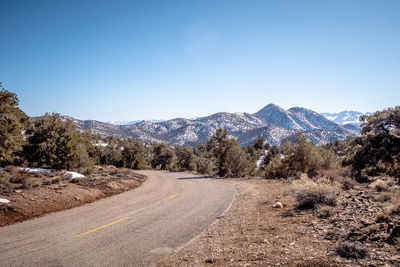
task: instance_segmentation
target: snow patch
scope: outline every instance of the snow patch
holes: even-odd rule
[[[70,178],[71,179],[78,179],[85,178],[86,176],[82,174],[76,172],[70,171],[65,171],[63,172],[66,176],[67,174]]]
[[[10,202],[10,201],[6,199],[0,198],[0,203],[7,204]]]
[[[50,174],[55,172],[55,170],[51,169],[35,168],[18,168],[21,170],[25,172],[31,173],[34,174],[38,173],[43,174]]]

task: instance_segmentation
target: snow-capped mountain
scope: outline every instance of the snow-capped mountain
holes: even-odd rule
[[[144,120],[135,120],[133,121],[106,121],[105,123],[116,125],[128,125],[135,124]],[[146,121],[155,122],[161,122],[166,120],[148,120]]]
[[[163,142],[173,145],[191,145],[204,144],[218,128],[223,128],[228,130],[232,136],[238,139],[240,145],[247,145],[252,144],[255,139],[261,137],[272,144],[280,145],[286,140],[293,140],[298,133],[302,133],[308,136],[316,145],[321,145],[332,141],[345,139],[348,136],[353,136],[359,134],[353,127],[340,125],[311,110],[299,107],[296,107],[286,110],[274,104],[270,104],[254,114],[244,113],[233,113],[221,112],[205,117],[190,119],[178,118],[159,122],[145,121],[140,121],[133,124],[121,125],[110,124],[91,120],[84,121],[72,119],[80,130],[89,129],[94,133],[104,136],[115,136],[119,138],[130,138],[141,141],[158,143]]]
[[[344,112],[334,113],[321,113],[321,115],[334,122],[341,125],[350,124],[358,126],[361,124],[359,117],[362,115],[369,115],[373,114],[369,112],[362,113],[364,112],[354,111],[342,111]]]

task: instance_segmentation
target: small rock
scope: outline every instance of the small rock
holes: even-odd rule
[[[283,206],[281,202],[276,202],[273,206],[273,208],[282,208]]]
[[[15,190],[16,193],[22,193],[22,190]]]

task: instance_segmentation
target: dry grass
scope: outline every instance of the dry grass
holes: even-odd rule
[[[384,181],[380,179],[377,180],[372,183],[371,183],[370,187],[374,190],[378,192],[381,192],[388,191],[389,188],[387,183]]]
[[[314,208],[318,205],[322,205],[333,206],[341,190],[340,189],[341,186],[336,182],[332,182],[328,179],[325,178],[314,181],[307,178],[294,181],[293,186],[293,190],[296,203],[296,208],[301,209],[310,209]]]
[[[399,215],[400,213],[400,202],[396,203],[398,204],[395,204],[389,208],[389,213],[392,215]]]

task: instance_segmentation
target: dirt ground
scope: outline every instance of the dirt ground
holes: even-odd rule
[[[368,249],[369,255],[363,259],[342,258],[337,254],[336,249],[339,243],[343,242],[353,230],[354,226],[363,221],[370,221],[373,225],[373,218],[380,209],[376,204],[360,208],[354,205],[358,198],[362,198],[364,193],[369,188],[362,188],[343,192],[334,210],[334,214],[330,219],[318,218],[317,210],[295,211],[290,182],[258,179],[225,180],[233,184],[237,191],[237,196],[230,210],[215,224],[204,233],[176,253],[160,261],[158,266],[303,266],[400,266],[400,248],[385,243],[383,239],[379,242],[368,240],[361,244]],[[342,231],[342,236],[337,238],[331,238],[331,232]],[[274,204],[279,201],[283,204],[283,208],[274,208]]]
[[[138,174],[131,170],[127,169],[120,169],[111,166],[107,167],[96,167],[94,173],[83,179],[69,179],[58,172],[50,175],[36,175],[21,173],[16,174],[14,170],[9,170],[9,174],[3,170],[3,181],[0,185],[0,198],[5,198],[11,201],[7,204],[0,204],[0,226],[3,226],[33,218],[52,212],[64,210],[92,202],[99,199],[130,190],[139,186],[145,181],[145,176]],[[19,175],[18,179],[14,178]]]

